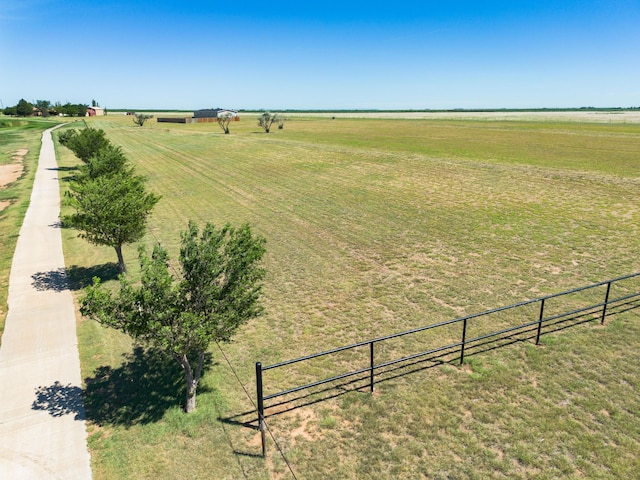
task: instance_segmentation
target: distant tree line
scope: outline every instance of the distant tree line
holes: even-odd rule
[[[74,209],[74,213],[62,217],[63,225],[80,231],[80,237],[96,245],[102,245],[114,248],[117,255],[120,273],[127,273],[122,251],[123,245],[141,240],[145,233],[147,218],[160,197],[146,191],[146,178],[136,174],[134,168],[125,156],[121,148],[111,144],[101,129],[85,128],[81,130],[67,130],[59,134],[59,143],[69,149],[84,163],[79,167],[79,172],[69,186],[69,190],[66,194],[66,204]]]
[[[62,105],[60,102],[53,103],[47,100],[36,100],[34,103],[21,99],[16,105],[4,108],[2,111],[3,115],[26,117],[35,115],[44,117],[55,116],[62,116],[85,117],[88,108],[88,104],[73,104],[68,102]],[[92,100],[92,106],[98,106],[96,101]]]

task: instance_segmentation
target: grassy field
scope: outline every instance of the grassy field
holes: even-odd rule
[[[227,136],[214,124],[185,125],[150,122],[140,129],[123,115],[88,120],[124,150],[149,181],[150,188],[163,196],[153,215],[145,245],[161,242],[176,257],[180,233],[190,219],[219,224],[248,222],[267,239],[266,315],[242,328],[233,343],[222,347],[245,389],[254,396],[254,364],[276,362],[639,271],[640,125],[563,122],[369,119],[297,117],[268,135],[261,132],[252,115],[232,124]],[[621,478],[639,470],[640,433],[637,349],[640,343],[638,313],[629,312],[610,318],[604,328],[592,323],[543,337],[543,345],[520,344],[473,357],[461,368],[449,365],[401,376],[379,384],[375,394],[346,390],[331,399],[271,415],[267,422],[298,478]],[[179,371],[156,356],[133,348],[126,337],[81,320],[79,330],[94,478],[293,478],[270,438],[266,460],[260,458],[259,434],[242,423],[256,419],[252,405],[216,345],[202,385],[197,413],[187,416],[180,412]],[[114,278],[115,252],[88,245],[64,230],[65,254],[75,289],[81,289],[95,273]],[[354,367],[354,358],[346,357],[336,364],[324,361],[265,377],[267,393]],[[380,353],[392,359],[439,337],[395,342]],[[59,163],[71,176],[75,158],[58,146]],[[136,245],[124,252],[133,276]]]
[[[7,312],[7,299],[9,275],[13,254],[21,224],[28,205],[40,150],[42,131],[55,125],[54,122],[34,120],[16,119],[0,116],[0,167],[13,164],[18,167],[18,179],[10,178],[7,184],[0,178],[0,335],[3,330]]]

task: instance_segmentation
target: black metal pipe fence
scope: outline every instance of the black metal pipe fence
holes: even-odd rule
[[[348,378],[367,374],[369,391],[373,394],[375,387],[375,372],[386,367],[408,362],[443,352],[459,352],[459,364],[464,364],[465,352],[471,345],[492,339],[508,338],[519,331],[535,331],[535,344],[538,345],[545,325],[555,325],[568,319],[575,319],[591,315],[591,320],[598,319],[603,325],[608,312],[616,307],[618,313],[640,306],[640,286],[634,286],[630,294],[628,287],[624,295],[611,299],[612,286],[640,276],[639,272],[633,274],[506,306],[470,315],[348,345],[263,367],[260,361],[256,363],[256,380],[258,425],[262,435],[262,454],[265,454],[265,438],[264,429],[266,401]],[[367,366],[356,370],[343,373],[270,394],[264,396],[263,372],[332,355],[367,346],[369,351]],[[460,340],[458,341],[376,364],[375,359],[375,345],[394,339],[456,324],[462,324]],[[535,320],[468,338],[468,324],[472,320],[536,304],[539,304],[539,312]],[[603,301],[544,316],[550,300],[590,291],[607,286]]]

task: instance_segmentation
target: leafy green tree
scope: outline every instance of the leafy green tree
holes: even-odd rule
[[[146,114],[142,114],[134,113],[133,118],[133,122],[138,125],[142,127],[146,121],[147,120],[153,118],[153,115]]]
[[[86,164],[91,157],[95,156],[100,149],[106,147],[110,143],[103,130],[87,127],[81,130],[68,130],[60,134],[58,138],[60,143],[71,150],[74,154]]]
[[[77,105],[72,104],[68,102],[62,106],[61,105],[60,110],[63,115],[70,116],[78,116],[78,112]]]
[[[50,113],[54,115],[60,115],[63,113],[62,110],[62,106],[60,102],[58,101],[57,100],[50,108]]]
[[[36,104],[35,105],[40,111],[42,116],[45,117],[49,117],[50,113],[51,106],[51,102],[46,100],[36,100]]]
[[[124,276],[120,276],[120,289],[117,295],[101,287],[99,278],[94,278],[94,286],[87,288],[87,294],[81,301],[81,313],[105,325],[125,332],[135,340],[160,350],[177,361],[183,369],[186,388],[185,412],[194,411],[196,404],[196,390],[201,377],[205,354],[212,341],[228,342],[241,325],[261,314],[262,310],[259,301],[265,270],[259,265],[265,250],[265,238],[252,235],[249,225],[244,225],[237,229],[227,225],[220,230],[208,223],[201,233],[196,225],[190,221],[187,231],[182,233],[182,244],[179,258],[182,272],[178,280],[169,271],[168,253],[158,244],[149,259],[142,247],[139,251],[142,276],[140,286],[133,286]]]
[[[128,165],[128,161],[121,148],[110,143],[96,151],[98,152],[88,160],[87,164],[82,166],[81,173],[88,179],[95,179],[101,176],[113,174],[127,169]],[[80,177],[79,180],[82,181],[84,177]]]
[[[271,125],[275,122],[279,122],[279,114],[277,113],[273,114],[269,112],[264,112],[258,119],[258,125],[264,129],[266,134],[270,132]]]
[[[94,177],[83,175],[70,184],[70,188],[66,195],[68,205],[74,209],[75,213],[62,217],[63,225],[80,230],[79,236],[96,245],[108,246],[115,249],[121,274],[127,273],[122,251],[122,245],[140,240],[145,235],[147,218],[160,197],[146,191],[145,178],[134,174],[133,167]]]
[[[82,117],[86,116],[86,112],[89,105],[81,104],[72,104],[68,102],[67,103],[59,107],[59,113],[69,116],[75,116]]]
[[[18,103],[16,107],[16,112],[18,116],[29,116],[33,115],[33,104],[30,103],[23,99],[21,99]]]

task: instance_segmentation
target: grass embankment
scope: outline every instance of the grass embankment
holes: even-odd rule
[[[176,257],[179,238],[189,219],[219,224],[248,222],[268,240],[265,316],[241,329],[234,343],[224,347],[244,386],[254,395],[254,362],[271,363],[559,291],[640,270],[639,247],[640,125],[527,122],[362,120],[299,118],[266,136],[250,117],[231,125],[231,135],[224,135],[216,124],[183,125],[150,123],[141,128],[122,115],[91,119],[150,178],[149,188],[163,196],[152,217],[146,245],[159,241]],[[610,319],[607,327],[583,326],[543,337],[545,346],[517,345],[470,358],[466,367],[443,366],[380,383],[374,396],[356,391],[269,418],[269,423],[300,478],[482,478],[623,477],[638,469],[639,441],[637,365],[633,356],[639,345],[638,313],[630,312]],[[180,414],[181,393],[171,392],[178,377],[167,379],[158,360],[133,352],[127,339],[83,321],[79,329],[95,478],[181,478],[191,475],[195,478],[288,478],[286,468],[270,441],[267,462],[257,457],[261,450],[256,432],[241,425],[252,407],[216,348],[198,400],[198,413],[187,416]],[[95,271],[113,272],[114,252],[86,245],[65,231],[66,259],[81,287]],[[348,356],[338,365],[323,361],[264,376],[268,392],[359,366]],[[394,343],[381,350],[381,360],[428,347],[429,336]],[[136,264],[135,245],[124,253],[131,268]],[[59,160],[69,167],[76,161],[61,148]],[[143,377],[143,387],[132,388]]]
[[[17,171],[16,175],[7,176],[8,183],[0,181],[0,337],[4,328],[7,312],[8,283],[12,259],[19,231],[28,206],[40,151],[42,131],[55,125],[55,122],[32,119],[17,119],[0,116],[0,166],[15,165],[10,171]]]

